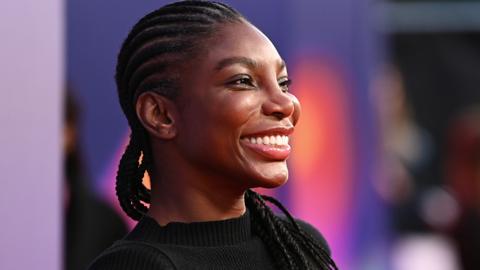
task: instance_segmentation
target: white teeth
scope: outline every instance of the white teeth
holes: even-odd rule
[[[264,136],[263,139],[263,144],[267,145],[270,144],[270,137],[268,136]]]
[[[254,144],[274,145],[288,145],[289,140],[288,136],[284,135],[273,135],[271,136],[257,137],[243,138],[244,141]]]

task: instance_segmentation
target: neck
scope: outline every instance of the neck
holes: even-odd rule
[[[231,186],[218,184],[228,182],[228,179],[216,179],[193,173],[192,170],[175,170],[175,173],[169,171],[165,166],[162,170],[161,177],[153,175],[152,180],[152,186],[151,201],[148,215],[155,219],[161,225],[165,225],[171,222],[186,222],[184,223],[224,220],[238,217],[244,214],[246,210],[244,198],[245,189],[233,188]]]

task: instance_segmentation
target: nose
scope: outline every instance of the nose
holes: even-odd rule
[[[286,92],[281,91],[278,86],[270,91],[264,91],[267,93],[267,97],[262,105],[262,110],[265,115],[269,116],[273,116],[278,119],[281,120],[281,119],[293,116],[296,107],[294,103],[295,103],[296,99],[290,94]],[[297,122],[294,119],[293,122]]]

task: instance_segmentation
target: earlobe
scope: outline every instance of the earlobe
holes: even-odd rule
[[[176,135],[176,108],[174,103],[166,97],[153,92],[146,92],[139,96],[136,103],[136,112],[139,120],[150,135],[157,138],[166,140],[174,138]]]

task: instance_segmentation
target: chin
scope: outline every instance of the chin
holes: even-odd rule
[[[271,189],[279,187],[283,185],[287,182],[287,178],[284,179],[280,181],[274,181],[264,182],[257,186],[258,187],[262,188]]]
[[[252,188],[260,187],[261,188],[275,188],[284,185],[288,180],[288,170],[283,170],[281,171],[264,173],[254,178],[254,185]]]

